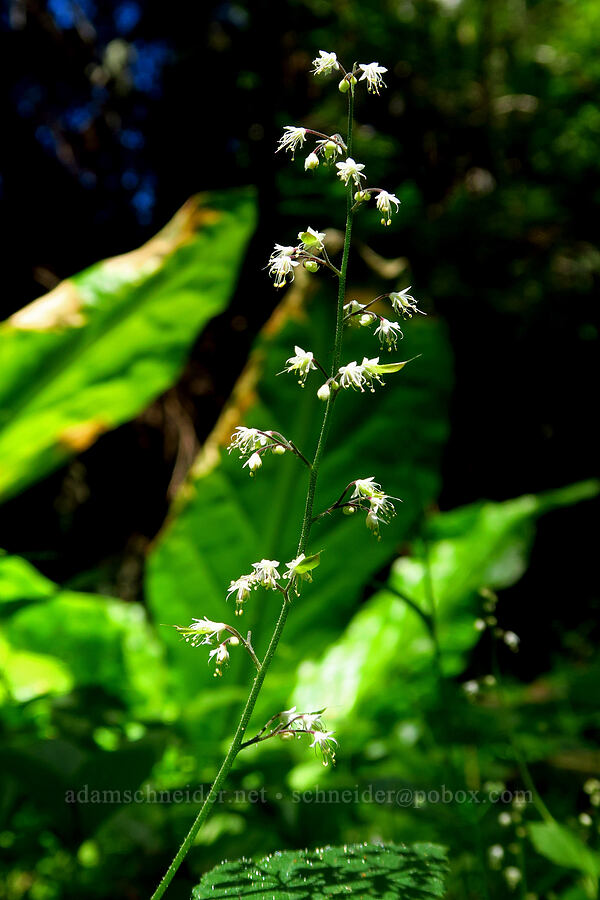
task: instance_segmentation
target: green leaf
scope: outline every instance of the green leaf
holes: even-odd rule
[[[304,574],[312,570],[320,565],[320,560],[321,550],[318,553],[308,556],[300,563],[295,567],[295,572],[298,574]]]
[[[327,847],[312,851],[281,851],[256,861],[244,859],[222,863],[206,874],[192,893],[193,900],[207,900],[211,898],[239,897],[268,898],[272,900],[302,900],[306,898],[322,898],[352,894],[357,897],[374,897],[389,900],[401,897],[405,900],[421,900],[444,897],[444,876],[447,868],[444,851],[438,846],[430,844],[399,845],[389,844],[357,844],[340,847]]]
[[[3,600],[17,609],[4,622],[0,635],[0,667],[4,681],[16,699],[23,700],[46,693],[66,693],[74,686],[97,685],[130,704],[132,711],[140,715],[160,715],[164,707],[165,675],[162,646],[149,626],[142,606],[96,595],[64,591],[34,570],[28,563],[15,557],[0,557],[0,582]],[[32,602],[23,607],[17,604],[26,597]]]
[[[576,834],[557,822],[545,822],[533,823],[528,826],[529,835],[536,850],[544,857],[557,865],[576,870],[595,879],[600,875],[600,854],[588,847]]]
[[[2,381],[0,385],[0,500],[12,496],[57,467],[74,454],[88,447],[100,434],[135,416],[178,377],[188,350],[201,328],[227,305],[246,243],[255,225],[255,202],[247,189],[192,198],[154,239],[135,251],[99,263],[68,280],[0,325],[0,355],[2,359]]]
[[[430,604],[428,566],[431,580],[442,669],[447,676],[455,676],[463,669],[466,653],[479,638],[473,624],[479,610],[478,590],[484,587],[495,589],[505,588],[517,581],[525,570],[537,516],[546,511],[596,496],[600,483],[591,481],[536,496],[529,495],[502,503],[478,503],[436,516],[427,524],[427,561],[423,542],[418,542],[411,553],[398,559],[393,565],[387,588],[374,594],[357,613],[342,636],[329,648],[320,661],[305,661],[300,668],[293,701],[300,708],[309,708],[315,701],[338,706],[347,718],[360,703],[392,704],[406,713],[434,683],[434,645],[429,623]],[[380,687],[394,680],[403,683],[402,691],[383,692]]]
[[[147,570],[148,601],[158,623],[181,623],[205,616],[217,619],[224,617],[226,591],[231,579],[251,570],[252,563],[263,558],[290,560],[296,556],[308,475],[295,455],[267,456],[257,477],[250,479],[236,454],[224,452],[234,426],[241,424],[280,431],[310,457],[315,450],[323,407],[315,395],[321,381],[317,372],[302,390],[292,376],[276,376],[295,343],[309,349],[326,364],[334,315],[330,298],[318,293],[305,302],[296,287],[267,324],[222,416],[193,467],[191,476],[175,501],[170,520],[153,547]],[[272,671],[259,701],[256,715],[267,718],[289,698],[291,672],[303,655],[322,652],[360,601],[363,583],[395,555],[397,544],[413,532],[439,489],[438,458],[447,433],[446,405],[451,382],[449,350],[441,324],[432,318],[415,322],[405,340],[411,350],[419,349],[424,354],[397,385],[373,393],[341,395],[336,402],[334,419],[317,489],[315,514],[331,506],[349,481],[374,474],[388,493],[404,498],[379,543],[369,534],[363,514],[349,517],[336,513],[323,517],[313,527],[312,540],[327,549],[312,582],[295,602]],[[173,691],[188,703],[212,682],[204,654],[177,640],[175,633],[164,632],[170,648]],[[244,627],[251,629],[257,654],[263,653],[279,609],[279,594],[255,591],[245,604]],[[349,330],[343,351],[345,359],[362,358],[366,336]],[[226,680],[247,683],[247,665],[232,658]],[[215,716],[208,725],[220,731]],[[324,705],[318,699],[310,708]]]
[[[377,374],[391,374],[396,373],[403,369],[411,360],[397,362],[384,364],[376,364],[368,365],[366,368],[370,371]]]

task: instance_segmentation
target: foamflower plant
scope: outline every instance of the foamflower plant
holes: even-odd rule
[[[239,622],[247,605],[266,592],[279,597],[281,606],[263,657],[257,656],[250,631],[246,635],[229,623],[202,618],[175,626],[193,653],[208,647],[208,661],[217,677],[224,675],[232,652],[249,654],[255,674],[232,741],[210,789],[188,833],[151,900],[161,899],[207,818],[236,759],[245,748],[273,739],[303,741],[326,765],[333,764],[338,742],[323,720],[324,709],[304,712],[293,708],[276,712],[252,738],[246,735],[258,697],[290,614],[317,575],[321,551],[309,547],[313,523],[325,516],[346,515],[364,519],[365,540],[381,538],[380,532],[395,514],[396,497],[386,492],[375,476],[357,472],[356,478],[344,487],[335,503],[319,513],[314,512],[317,483],[337,400],[344,394],[371,392],[384,386],[384,376],[400,373],[407,361],[382,362],[379,355],[352,360],[343,359],[343,336],[348,327],[373,328],[373,349],[393,351],[403,336],[400,321],[422,312],[408,287],[379,296],[364,304],[347,297],[346,287],[354,217],[373,200],[384,226],[388,226],[401,201],[385,188],[369,186],[367,164],[353,157],[353,122],[355,90],[376,97],[385,86],[383,76],[388,70],[377,62],[355,64],[347,70],[334,52],[321,50],[313,62],[312,72],[316,78],[334,77],[347,105],[347,134],[324,133],[299,125],[286,125],[275,151],[290,154],[292,161],[297,151],[307,152],[298,176],[310,179],[315,169],[326,166],[333,180],[345,194],[345,234],[340,259],[331,259],[327,247],[327,232],[322,221],[299,222],[296,240],[277,242],[265,266],[277,290],[292,282],[299,266],[318,276],[322,271],[336,282],[335,324],[332,333],[332,349],[328,359],[317,360],[311,349],[295,345],[282,365],[281,377],[294,376],[301,389],[312,387],[320,401],[321,427],[315,448],[300,450],[290,436],[249,423],[237,425],[230,438],[229,452],[237,455],[250,476],[269,477],[268,469],[279,464],[272,458],[291,453],[306,471],[305,503],[294,558],[248,560],[246,571],[231,578],[229,585],[223,585],[223,597]]]

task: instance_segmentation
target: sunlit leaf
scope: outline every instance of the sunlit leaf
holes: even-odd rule
[[[255,203],[247,189],[192,198],[154,238],[137,250],[96,264],[62,283],[0,325],[0,356],[3,365],[0,392],[0,500],[15,494],[94,442],[99,435],[134,416],[176,379],[191,344],[206,322],[224,309],[232,291],[243,251],[255,223]]]
[[[441,847],[430,844],[399,845],[389,844],[358,844],[341,847],[327,847],[312,851],[281,851],[257,861],[244,859],[223,863],[204,875],[192,894],[193,900],[205,900],[209,898],[242,897],[271,898],[275,900],[301,900],[351,894],[357,897],[377,897],[383,900],[394,900],[399,897],[411,900],[444,897],[445,855]]]
[[[600,854],[586,845],[578,836],[569,829],[557,822],[545,822],[529,823],[528,828],[529,835],[536,850],[544,857],[557,865],[567,868],[575,869],[596,879],[600,876]]]

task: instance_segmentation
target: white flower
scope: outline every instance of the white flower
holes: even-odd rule
[[[315,751],[320,753],[322,757],[323,765],[327,766],[330,761],[333,763],[335,762],[335,753],[333,745],[337,743],[336,739],[332,737],[334,731],[313,731],[313,741],[309,746],[315,748]]]
[[[403,334],[399,323],[391,321],[382,317],[378,326],[375,330],[375,334],[378,334],[382,346],[387,345],[390,352],[397,347],[398,338],[402,338]]]
[[[279,561],[273,560],[263,559],[259,562],[253,564],[254,571],[254,577],[257,582],[270,589],[276,589],[277,585],[277,581],[280,577],[277,567],[279,566]]]
[[[257,449],[266,445],[268,441],[268,437],[257,429],[238,426],[232,435],[228,449],[229,454],[234,449],[238,450],[241,458],[249,454],[254,453]]]
[[[220,631],[228,630],[226,623],[220,622],[215,622],[204,617],[202,620],[194,618],[191,626],[175,626],[176,630],[181,633],[187,643],[188,641],[194,648],[201,644],[210,644],[213,637],[219,638]]]
[[[236,615],[242,615],[243,609],[243,604],[250,595],[252,589],[256,587],[256,582],[255,573],[240,576],[237,580],[232,580],[228,589],[227,601],[232,594],[236,594]]]
[[[296,705],[288,710],[283,710],[279,715],[280,720],[283,725],[287,726],[291,724],[293,720],[297,719],[299,715],[296,710],[297,710]]]
[[[364,392],[363,386],[367,381],[362,364],[358,365],[356,361],[352,361],[346,365],[339,368],[340,386],[345,389],[350,388]]]
[[[334,157],[343,153],[342,141],[336,137],[336,140],[332,140],[331,138],[323,139],[316,142],[316,148],[317,152],[323,152],[326,163],[330,163]]]
[[[244,464],[243,467],[248,467],[250,475],[253,476],[254,472],[262,466],[262,459],[259,453],[255,451]]]
[[[308,225],[306,231],[298,233],[298,238],[303,244],[305,248],[309,248],[317,250],[323,250],[323,239],[325,238],[325,234],[317,231]]]
[[[391,516],[395,515],[395,508],[388,495],[383,494],[380,496],[372,496],[369,502],[370,506],[366,518],[366,522],[367,528],[373,532],[379,538],[379,524],[388,524]]]
[[[316,726],[322,725],[320,718],[321,713],[306,713],[302,715],[301,723],[305,731],[313,731]],[[319,730],[323,730],[320,727]]]
[[[511,649],[515,651],[518,649],[520,643],[520,639],[517,634],[511,631],[506,631],[503,636],[504,643]]]
[[[315,75],[319,75],[321,74],[328,75],[333,71],[338,69],[339,65],[336,54],[333,52],[328,52],[321,50],[319,52],[320,56],[312,60],[314,68],[311,72]]]
[[[336,163],[336,167],[338,168],[338,175],[346,186],[351,178],[357,186],[360,186],[360,178],[365,178],[366,176],[361,172],[365,168],[364,164],[357,163],[353,158],[349,157],[344,161]]]
[[[222,666],[228,663],[230,655],[226,643],[222,643],[210,652],[208,661],[209,663],[215,657],[216,668],[214,673],[215,677],[222,675]]]
[[[293,160],[297,146],[302,147],[306,137],[306,129],[302,127],[288,125],[284,127],[284,133],[278,142],[277,153],[281,150],[291,150]]]
[[[360,81],[367,79],[367,88],[369,92],[374,92],[379,94],[379,86],[386,86],[382,78],[382,74],[387,72],[387,68],[379,66],[378,62],[374,62],[369,64],[360,64],[363,73],[360,79]]]
[[[311,170],[316,169],[319,165],[319,160],[317,154],[313,151],[306,157],[304,165],[305,170]]]
[[[370,498],[373,496],[383,494],[382,489],[380,484],[376,483],[373,476],[363,479],[357,479],[354,483],[354,489],[350,499],[355,499],[363,497]]]
[[[409,286],[401,291],[389,293],[389,297],[393,308],[396,313],[405,317],[411,318],[413,313],[420,313],[424,315],[417,307],[417,303],[414,298],[408,293],[412,287]]]
[[[300,555],[286,564],[286,571],[283,577],[286,579],[290,579],[296,575],[296,571],[297,566],[303,562],[306,558],[305,554],[301,553]],[[311,574],[308,571],[307,575]]]
[[[310,371],[316,369],[313,355],[311,351],[304,351],[300,346],[295,346],[295,355],[286,360],[287,367],[283,371],[287,373],[296,372],[300,375],[298,382],[303,387]]]
[[[361,365],[364,373],[365,381],[368,385],[371,391],[374,392],[373,380],[375,380],[382,385],[384,384],[383,380],[377,370],[379,365],[379,357],[369,359],[364,357]]]
[[[288,276],[293,280],[294,276],[293,268],[299,265],[298,261],[292,260],[288,254],[282,254],[271,258],[269,269],[269,273],[274,279],[274,287],[279,288],[284,287]]]
[[[383,213],[381,224],[389,226],[391,223],[391,204],[395,205],[397,212],[400,202],[394,194],[391,194],[384,190],[381,190],[378,195],[376,202],[376,206],[379,211]]]
[[[297,247],[275,244],[274,250],[271,254],[269,260],[269,264],[278,259],[283,256],[291,257],[295,254]]]
[[[514,889],[521,880],[522,876],[522,872],[518,867],[514,866],[508,866],[504,871],[504,876],[510,889]]]

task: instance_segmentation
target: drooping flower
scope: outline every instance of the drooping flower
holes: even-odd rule
[[[314,362],[314,358],[311,351],[304,351],[300,346],[295,346],[295,355],[286,360],[287,367],[283,371],[287,373],[296,372],[299,376],[298,382],[303,388],[310,371],[317,368]]]
[[[425,315],[422,311],[417,308],[417,302],[409,293],[411,286],[410,286],[398,292],[390,292],[389,298],[393,308],[396,313],[406,318],[411,318],[414,313],[419,313]]]
[[[230,582],[227,595],[227,600],[232,594],[236,595],[236,606],[235,615],[242,615],[243,611],[243,605],[247,598],[250,596],[252,589],[256,587],[256,580],[255,573],[243,575],[237,579]]]
[[[278,581],[280,577],[277,567],[280,565],[279,561],[273,560],[263,559],[259,562],[253,564],[254,572],[254,577],[257,582],[270,589],[276,589]]]
[[[381,190],[378,195],[376,202],[377,209],[382,213],[381,224],[389,226],[391,223],[391,205],[394,204],[397,212],[400,202],[394,194],[391,194],[384,190]]]
[[[312,170],[316,169],[319,165],[319,159],[316,153],[313,151],[306,157],[304,165],[305,170]]]
[[[396,349],[398,339],[404,336],[399,323],[392,321],[382,317],[377,328],[375,330],[375,334],[379,336],[382,347],[386,345],[391,353],[392,348]]]
[[[284,127],[284,133],[278,141],[278,146],[276,152],[283,150],[290,150],[293,158],[297,148],[302,147],[306,139],[306,129],[303,127],[289,125]]]
[[[249,467],[249,473],[252,477],[255,471],[262,466],[262,459],[260,453],[254,452],[244,464],[243,467]]]
[[[336,739],[332,737],[334,731],[313,731],[313,740],[309,747],[315,747],[315,752],[321,754],[323,765],[327,766],[329,762],[335,764],[335,750],[333,745],[337,745]]]
[[[335,140],[330,139],[332,138],[322,139],[316,142],[316,153],[322,152],[326,164],[330,164],[336,156],[342,155],[343,151],[343,141],[337,135]]]
[[[281,288],[285,286],[288,276],[291,282],[294,278],[294,267],[298,266],[299,262],[293,259],[287,254],[282,254],[271,257],[269,268],[269,273],[274,279],[274,287]]]
[[[369,64],[359,64],[362,71],[360,81],[367,80],[367,88],[369,92],[373,92],[379,94],[379,86],[386,86],[382,78],[382,74],[387,72],[387,68],[379,66],[378,62],[374,62]]]
[[[230,655],[228,650],[227,643],[223,642],[209,653],[209,657],[208,662],[210,663],[214,656],[216,665],[214,675],[218,677],[222,676],[222,667],[228,663]]]
[[[352,361],[346,365],[339,368],[339,382],[341,387],[345,389],[350,388],[364,392],[364,385],[367,381],[362,364],[358,365],[356,361]]]
[[[331,389],[328,382],[326,382],[318,389],[317,394],[318,399],[324,402],[328,401],[331,396]]]
[[[228,450],[229,454],[233,450],[239,450],[240,458],[253,453],[260,448],[266,446],[268,439],[267,435],[254,428],[249,428],[242,426],[237,426],[231,438]]]
[[[345,161],[335,163],[338,170],[338,175],[345,185],[347,186],[351,178],[353,180],[357,187],[360,186],[360,178],[367,178],[361,171],[365,168],[364,164],[357,163],[352,157],[348,157]]]
[[[382,489],[380,484],[376,482],[373,476],[363,479],[356,479],[354,482],[354,488],[350,499],[365,498],[370,498],[373,496],[383,494]]]
[[[339,69],[336,53],[319,50],[319,56],[312,61],[314,67],[312,71],[313,75],[328,75],[333,71]]]
[[[221,631],[228,630],[226,624],[222,622],[215,622],[204,617],[204,619],[199,619],[193,618],[191,626],[175,626],[176,630],[181,633],[185,640],[195,647],[201,644],[210,644],[213,637],[218,639]]]
[[[383,494],[380,496],[372,496],[369,501],[369,508],[367,512],[366,521],[367,528],[373,532],[376,537],[379,537],[379,528],[380,524],[388,524],[390,519],[395,513],[395,508],[388,495]]]

